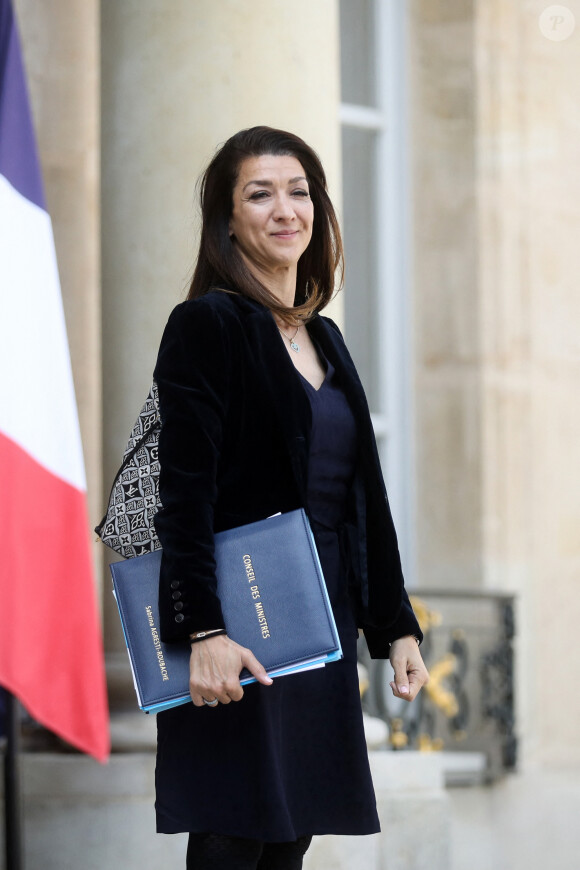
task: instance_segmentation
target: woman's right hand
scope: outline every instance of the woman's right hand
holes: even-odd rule
[[[221,703],[227,704],[231,701],[239,701],[243,696],[244,692],[239,680],[240,671],[245,667],[262,685],[271,685],[273,681],[267,674],[263,667],[250,650],[238,644],[225,635],[217,635],[192,644],[190,662],[190,695],[195,706],[204,706],[204,700],[209,701],[216,699]]]

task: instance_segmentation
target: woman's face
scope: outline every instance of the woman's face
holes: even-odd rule
[[[302,164],[293,156],[263,155],[245,159],[240,166],[237,181],[233,191],[233,208],[229,226],[229,231],[249,267],[254,271],[267,274],[280,270],[295,269],[299,259],[306,249],[311,239],[313,222],[313,204],[310,198],[308,184]]]

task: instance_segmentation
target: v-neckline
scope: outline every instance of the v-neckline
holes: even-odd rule
[[[331,370],[334,371],[334,369],[329,362],[322,351],[318,342],[310,335],[311,340],[314,345],[317,354],[322,364],[326,365],[324,378],[319,387],[317,388],[307,379],[292,361],[292,364],[299,376],[310,390],[314,393],[319,393],[320,391],[325,385],[328,379],[328,376]],[[275,324],[281,336],[284,336],[277,324]]]
[[[315,393],[319,393],[321,389],[325,386],[328,380],[331,369],[331,364],[321,355],[322,360],[326,363],[326,369],[325,373],[324,378],[319,387],[317,388],[295,367],[297,372],[299,376],[310,389]]]

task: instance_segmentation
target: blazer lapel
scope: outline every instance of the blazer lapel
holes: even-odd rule
[[[368,406],[362,385],[353,361],[339,332],[323,318],[318,315],[309,326],[312,336],[319,344],[324,354],[334,367],[348,402],[357,422],[358,436],[358,466],[353,485],[354,506],[357,518],[356,544],[352,546],[353,557],[358,564],[358,573],[362,606],[365,612],[369,604],[368,552],[367,543],[367,504],[365,480],[368,473],[380,477],[380,468],[374,440],[374,432]],[[373,457],[376,464],[372,470]]]
[[[310,403],[306,393],[300,382],[298,374],[285,348],[271,312],[261,306],[252,307],[253,309],[247,318],[247,332],[254,357],[260,369],[260,375],[266,394],[266,401],[277,417],[290,456],[294,477],[304,506],[306,503],[307,470],[312,419]]]
[[[312,418],[310,402],[291,359],[285,348],[272,314],[260,304],[243,297],[239,301],[245,310],[245,323],[252,354],[260,370],[261,382],[265,390],[265,400],[275,413],[288,450],[296,483],[303,505],[306,505],[307,472]],[[367,438],[372,437],[372,425],[363,389],[354,364],[340,334],[323,318],[318,315],[312,319],[307,328],[335,369],[361,431],[359,442],[359,461],[364,459],[369,443]]]
[[[339,379],[352,410],[359,424],[363,421],[370,423],[370,417],[362,385],[353,361],[339,332],[322,317],[316,316],[308,326],[309,331],[337,372]]]

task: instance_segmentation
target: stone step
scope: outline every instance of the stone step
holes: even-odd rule
[[[104,867],[127,870],[146,870],[160,867],[184,868],[187,835],[158,836],[155,832],[154,799],[154,753],[134,751],[114,754],[105,766],[78,754],[23,753],[21,757],[25,870],[100,870]],[[305,870],[421,870],[449,870],[448,808],[441,757],[436,754],[375,752],[370,757],[382,830],[382,834],[369,837],[316,837],[304,863]]]

